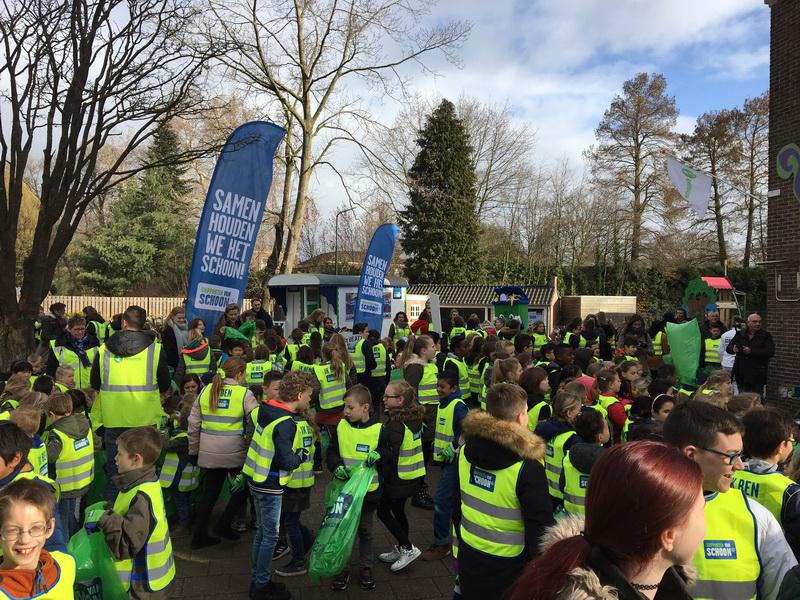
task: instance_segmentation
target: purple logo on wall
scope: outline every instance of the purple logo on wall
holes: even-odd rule
[[[800,146],[793,143],[785,146],[780,150],[777,156],[777,171],[780,178],[785,179],[793,178],[793,191],[796,198],[800,201]]]

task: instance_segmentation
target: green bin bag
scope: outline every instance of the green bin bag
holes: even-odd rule
[[[672,362],[675,368],[680,383],[695,386],[700,359],[701,345],[702,336],[697,321],[694,319],[688,322],[680,324],[668,323],[666,331],[671,352]]]
[[[113,558],[109,550],[102,532],[89,533],[83,527],[68,541],[68,552],[74,557],[76,565],[75,599],[80,600],[126,600],[128,596],[116,571]],[[103,507],[105,503],[97,503],[86,508],[87,515],[90,511]]]
[[[311,551],[309,563],[309,572],[312,582],[317,583],[321,577],[333,577],[345,568],[349,560],[360,520],[363,502],[376,470],[361,463],[351,470],[350,478],[345,482],[333,501],[332,488],[326,491],[326,503],[330,501],[330,506],[326,506],[326,514]]]

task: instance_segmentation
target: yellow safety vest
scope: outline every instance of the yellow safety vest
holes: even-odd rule
[[[483,366],[481,373],[481,383],[482,381],[481,391],[479,397],[479,401],[481,409],[485,411],[486,409],[486,398],[488,393],[487,376],[487,372],[492,366],[490,362],[486,361]]]
[[[91,387],[91,374],[92,364],[99,348],[95,347],[86,349],[86,354],[90,364],[86,367],[81,362],[78,354],[66,347],[62,346],[56,346],[56,340],[50,340],[50,346],[61,367],[72,367],[74,371],[75,388],[87,388]]]
[[[125,356],[113,355],[104,344],[98,349],[101,383],[98,397],[102,407],[102,424],[109,428],[130,428],[139,426],[156,425],[160,422],[162,411],[161,399],[156,377],[156,373],[161,351],[161,345],[154,343],[135,355]]]
[[[559,487],[559,480],[563,468],[564,454],[564,444],[574,435],[576,435],[574,431],[570,430],[557,435],[546,443],[545,463],[546,475],[548,482],[549,493],[553,497],[559,499],[563,499],[563,494]]]
[[[355,428],[346,419],[342,419],[337,426],[337,433],[339,453],[346,467],[351,468],[364,462],[370,452],[377,449],[382,426],[380,422],[361,428]],[[377,491],[379,485],[379,479],[376,471],[367,492]]]
[[[606,396],[601,393],[598,397],[598,403],[601,407],[607,411],[609,407],[620,400],[615,396]]]
[[[284,486],[288,483],[292,473],[288,471],[282,471],[275,472],[271,469],[275,454],[275,448],[273,436],[274,429],[278,424],[292,418],[288,415],[282,416],[270,422],[264,427],[258,424],[257,415],[259,411],[255,410],[250,414],[255,427],[254,434],[247,452],[245,463],[242,471],[244,475],[250,477],[254,483],[260,483],[266,480],[270,474],[277,474],[280,486]]]
[[[330,411],[341,408],[344,404],[344,397],[346,390],[346,375],[344,365],[342,365],[342,375],[337,379],[333,367],[329,362],[322,365],[314,365],[313,371],[320,385],[319,398],[319,405],[321,410]]]
[[[654,336],[652,345],[653,349],[654,356],[662,356],[663,352],[662,339],[665,333],[659,330]]]
[[[54,477],[62,492],[73,492],[87,488],[92,482],[94,478],[94,453],[93,434],[90,430],[84,438],[75,439],[58,429],[50,429],[48,434],[57,436],[60,440],[62,445],[61,451],[55,462],[55,472]]]
[[[309,452],[305,459],[295,470],[291,472],[289,480],[286,485],[286,487],[295,489],[308,488],[313,486],[315,482],[315,475],[313,469],[313,464],[315,451],[314,442],[314,434],[313,429],[305,419],[296,421],[297,427],[292,447],[293,451],[303,448]]]
[[[771,512],[778,522],[782,524],[782,510],[785,498],[785,492],[792,486],[796,485],[793,480],[779,472],[767,473],[756,473],[745,470],[734,472],[731,487],[738,489],[747,496],[756,500]]]
[[[470,397],[480,398],[483,383],[481,378],[482,364],[481,359],[475,361],[472,365],[467,365],[468,371]]]
[[[120,516],[124,517],[129,509],[136,495],[140,492],[148,497],[151,507],[151,521],[152,527],[143,550],[143,557],[145,577],[147,589],[152,592],[157,592],[163,590],[174,580],[176,571],[175,567],[161,487],[157,481],[149,481],[140,484],[125,492],[119,492],[114,502],[113,511]],[[115,560],[115,567],[125,589],[129,590],[135,563],[139,563],[142,559],[141,555],[131,559]]]
[[[698,579],[690,594],[697,600],[717,600],[729,598],[744,599],[755,599],[757,595],[757,585],[761,570],[760,561],[756,544],[757,536],[757,524],[744,495],[737,489],[731,489],[726,493],[716,493],[706,499],[704,510],[707,530],[705,538],[695,554],[693,562],[698,572]]]
[[[366,372],[366,359],[363,350],[364,338],[356,338],[355,344],[351,340],[348,346],[348,350],[351,356],[357,375]]]
[[[547,401],[542,400],[531,408],[528,412],[528,428],[532,431],[535,429],[540,420],[539,416],[542,409],[548,405]]]
[[[626,417],[620,438],[622,442],[628,442],[628,435],[630,427],[634,422],[633,420],[628,417]]]
[[[721,339],[719,338],[715,339],[707,338],[704,341],[704,358],[706,365],[713,364],[721,364],[719,354],[719,350]]]
[[[571,461],[569,451],[564,458],[563,465],[565,482],[563,491],[564,499],[564,509],[569,513],[575,515],[585,515],[585,501],[589,478],[589,474],[584,474],[575,467]]]
[[[573,333],[568,331],[564,336],[563,341],[564,344],[571,345],[571,341],[572,337],[577,335]]]
[[[295,361],[297,352],[302,344],[288,343],[285,348],[284,352],[286,356],[287,360]]]
[[[76,576],[76,567],[75,560],[71,555],[61,552],[51,550],[50,554],[54,561],[57,571],[57,576],[55,581],[48,589],[28,598],[32,600],[74,600],[74,588]],[[5,599],[11,599],[16,598],[9,595],[0,587],[0,598]]]
[[[438,404],[439,400],[437,390],[438,374],[438,370],[435,363],[428,363],[424,365],[423,374],[417,388],[418,399],[421,404]]]
[[[184,361],[185,369],[184,373],[187,375],[193,374],[199,376],[206,374],[211,370],[211,350],[209,347],[205,357],[196,359],[194,357],[194,353],[182,353],[181,355]]]
[[[315,365],[302,362],[298,360],[294,360],[291,365],[290,372],[303,372],[311,374],[314,374],[314,369]]]
[[[36,472],[45,477],[49,477],[49,473],[48,458],[46,448],[46,446],[43,442],[39,447],[32,446],[28,456],[28,461]]]
[[[172,485],[180,467],[180,458],[177,452],[170,451],[165,453],[165,457],[161,469],[159,476],[159,483],[162,488],[168,488]],[[180,478],[178,482],[178,490],[181,492],[189,492],[199,488],[200,467],[187,462],[182,468]],[[179,432],[170,436],[171,440],[188,437],[187,432]]]
[[[8,398],[2,402],[3,409],[0,413],[0,421],[10,420],[10,416],[12,411],[19,405],[19,401],[14,399]]]
[[[459,403],[463,405],[465,403],[459,397],[451,400],[447,406],[443,408],[440,404],[437,409],[434,444],[434,461],[437,461],[436,456],[442,452],[445,448],[451,444],[456,447],[459,441],[455,439],[454,424],[454,412],[456,407]]]
[[[467,332],[466,327],[452,327],[450,331],[449,338],[447,339],[452,340],[459,336],[466,336]]]
[[[40,475],[36,470],[19,472],[9,484],[21,479],[36,481],[48,487],[53,493],[57,503],[60,499],[60,487],[52,478]]]
[[[399,450],[397,468],[399,480],[411,480],[424,477],[426,473],[421,439],[422,437],[422,429],[415,433],[404,424],[404,433],[402,442]]]
[[[397,343],[400,339],[409,337],[411,333],[410,327],[408,326],[401,328],[394,324],[394,329],[393,342]]]
[[[372,377],[381,378],[385,377],[386,373],[387,357],[387,352],[385,346],[379,342],[373,346],[373,355],[376,362],[376,367],[371,374]]]
[[[516,491],[516,483],[523,464],[521,460],[504,469],[498,470],[485,470],[471,464],[467,459],[464,452],[460,452],[458,458],[461,504],[460,540],[465,544],[476,550],[492,556],[510,558],[519,556],[525,550],[525,528],[519,500]]]
[[[534,333],[532,334],[533,342],[533,349],[534,355],[538,355],[541,348],[544,345],[549,342],[547,335]]]
[[[466,401],[470,399],[470,384],[468,368],[464,360],[457,357],[453,354],[450,354],[446,359],[444,363],[443,370],[446,370],[448,363],[454,364],[458,368],[459,389],[462,400]]]
[[[244,424],[245,414],[244,401],[247,390],[244,386],[234,385],[224,385],[220,391],[218,403],[216,411],[211,411],[210,402],[211,386],[206,386],[201,393],[199,400],[202,421],[201,428],[203,433],[216,436],[244,436]]]
[[[265,373],[272,371],[272,363],[267,360],[255,360],[246,364],[245,379],[246,385],[261,384],[264,382]]]

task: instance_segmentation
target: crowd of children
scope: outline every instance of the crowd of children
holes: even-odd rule
[[[122,583],[131,598],[165,598],[176,575],[171,539],[191,535],[191,548],[200,551],[255,528],[249,596],[254,599],[287,599],[292,596],[280,579],[305,575],[317,523],[302,522],[325,464],[332,478],[346,481],[358,464],[376,467],[360,514],[356,573],[340,572],[329,584],[332,591],[344,591],[355,582],[364,590],[375,589],[374,523],[376,514],[396,543],[376,555],[393,573],[407,568],[418,559],[433,561],[454,555],[454,598],[561,598],[557,585],[525,590],[514,582],[538,578],[549,551],[537,559],[556,521],[591,517],[593,466],[610,461],[607,449],[642,440],[671,444],[701,466],[709,532],[694,559],[698,574],[695,598],[750,597],[751,582],[762,598],[778,598],[782,583],[798,581],[795,556],[800,547],[800,453],[794,453],[796,423],[786,413],[763,407],[758,394],[733,394],[730,374],[718,366],[720,327],[709,326],[697,381],[679,383],[668,357],[670,349],[662,326],[647,345],[642,343],[643,321],[614,338],[592,317],[569,324],[563,338],[547,335],[540,321],[523,332],[517,320],[481,327],[477,318],[453,315],[445,333],[410,323],[403,312],[395,316],[386,338],[359,322],[350,331],[337,329],[323,311],[315,311],[289,332],[231,304],[213,328],[197,319],[180,328],[180,309],[170,314],[176,347],[170,366],[172,389],[162,394],[163,412],[160,427],[132,427],[119,435],[111,482],[99,484],[103,425],[91,385],[91,365],[118,329],[91,314],[89,333],[85,316],[65,317],[66,334],[56,334],[41,353],[13,363],[0,395],[0,536],[3,550],[0,591],[12,598],[68,598],[76,572],[66,544],[81,528],[102,533]],[[406,509],[408,501],[432,512],[433,545],[423,550],[413,543]],[[625,573],[638,597],[658,598],[659,581],[638,587],[633,574]],[[106,506],[85,511],[97,486],[114,490]],[[227,503],[212,528],[212,513],[224,491]],[[638,494],[619,481],[620,500]],[[592,567],[586,556],[575,559],[575,567]],[[273,569],[273,562],[289,554],[288,562]]]

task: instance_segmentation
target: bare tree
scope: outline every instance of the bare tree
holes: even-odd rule
[[[64,254],[87,208],[102,194],[137,171],[154,165],[125,168],[125,159],[151,136],[157,124],[200,108],[199,80],[213,52],[189,42],[187,28],[196,16],[189,0],[145,0],[131,4],[122,0],[85,0],[78,2],[57,2],[53,0],[9,0],[0,7],[0,78],[4,105],[0,120],[0,164],[7,165],[9,177],[0,181],[0,364],[26,354],[33,342],[31,325],[49,289],[58,260]],[[30,249],[24,261],[18,298],[14,273],[16,258],[15,242],[19,228],[25,175],[37,153],[41,156],[38,215]],[[108,166],[99,162],[100,149],[123,134],[127,138],[121,150]]]
[[[605,190],[616,190],[625,209],[630,225],[630,260],[635,263],[642,254],[644,226],[647,215],[661,194],[662,187],[663,167],[659,150],[673,141],[672,129],[675,125],[678,113],[674,98],[666,93],[667,82],[664,75],[640,73],[623,84],[623,93],[614,98],[595,132],[598,145],[587,151],[587,156],[592,162],[592,170],[597,181]]]
[[[346,97],[341,88],[360,84],[376,87],[390,94],[406,86],[401,71],[407,63],[421,63],[437,50],[453,60],[452,52],[468,34],[469,25],[459,22],[431,27],[421,26],[420,20],[428,3],[418,0],[402,2],[395,0],[237,0],[222,2],[210,0],[212,9],[218,18],[222,36],[230,51],[223,61],[233,75],[251,90],[269,92],[296,126],[297,180],[285,250],[279,268],[288,274],[294,268],[312,175],[318,166],[331,166],[325,155],[339,141],[353,139],[351,123],[367,118],[358,100]],[[281,210],[281,217],[289,218],[289,206]]]

